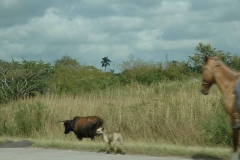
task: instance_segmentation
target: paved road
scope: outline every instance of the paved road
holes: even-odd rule
[[[117,154],[117,155],[101,153],[94,152],[76,151],[66,150],[54,149],[50,149],[30,148],[0,148],[0,160],[77,160],[75,159],[84,160],[135,160],[191,160],[186,158],[166,157],[156,157],[152,156],[132,155],[125,155]]]

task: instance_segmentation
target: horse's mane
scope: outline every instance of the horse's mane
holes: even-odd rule
[[[240,76],[240,72],[238,72],[235,70],[231,68],[224,63],[220,60],[217,60],[217,65],[221,65],[224,69],[228,70],[230,73],[235,74]],[[214,58],[215,58],[215,57],[214,56]]]

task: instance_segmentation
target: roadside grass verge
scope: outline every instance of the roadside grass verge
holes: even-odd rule
[[[124,147],[126,154],[133,155],[142,155],[157,156],[161,157],[162,156],[166,157],[170,156],[183,157],[195,159],[223,159],[223,160],[227,159],[231,156],[232,150],[228,147],[217,147],[195,146],[186,146],[176,145],[151,143],[137,142],[124,142]],[[22,138],[4,137],[0,137],[0,145],[6,141],[12,141],[14,142],[22,140],[22,139],[34,142],[34,144],[30,147],[37,148],[49,148],[69,150],[76,150],[95,152],[106,152],[106,143],[101,140],[101,137],[97,138],[94,142],[89,139],[84,139],[80,142],[76,140],[69,141],[69,140],[65,141],[54,139],[52,140],[40,139]],[[121,150],[121,145],[117,144],[119,154]]]
[[[59,123],[59,120],[63,120],[72,119],[76,116],[84,116],[97,115],[104,119],[104,128],[110,131],[120,131],[124,138],[127,152],[133,154],[164,155],[194,156],[201,155],[207,155],[215,157],[229,157],[228,147],[232,147],[231,130],[229,123],[229,118],[223,108],[221,101],[221,96],[219,90],[216,85],[212,87],[208,96],[205,96],[200,93],[201,83],[201,79],[192,79],[187,81],[181,82],[176,81],[172,82],[164,82],[152,85],[143,85],[135,83],[117,88],[109,88],[104,90],[74,95],[70,95],[64,94],[60,95],[54,94],[40,95],[31,99],[25,99],[5,104],[0,107],[0,137],[20,137],[34,141],[36,146],[41,147],[63,148],[90,150],[104,148],[105,144],[98,140],[94,143],[88,142],[78,142],[75,135],[71,132],[68,136],[63,134],[64,128],[63,123]],[[204,146],[199,148],[193,146]]]

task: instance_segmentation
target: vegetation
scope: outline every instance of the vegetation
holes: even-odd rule
[[[217,51],[208,44],[206,45],[200,43],[196,47],[196,52],[193,56],[189,56],[189,60],[187,62],[171,61],[165,65],[161,62],[146,62],[140,58],[136,59],[131,55],[128,60],[122,62],[122,64],[118,64],[118,67],[121,71],[121,73],[114,73],[114,71],[106,72],[106,67],[109,66],[111,61],[106,57],[102,58],[102,67],[105,67],[105,72],[102,71],[93,66],[88,66],[83,64],[79,64],[76,59],[74,59],[66,55],[61,58],[56,60],[53,65],[39,61],[28,61],[24,60],[21,62],[17,62],[13,60],[10,62],[0,61],[0,78],[1,82],[0,99],[0,103],[7,103],[13,100],[23,99],[29,97],[33,97],[39,94],[68,94],[75,95],[88,92],[103,90],[109,88],[116,88],[134,83],[137,83],[147,85],[155,84],[166,81],[182,81],[193,78],[196,78],[200,76],[200,69],[205,56],[217,56],[228,65],[236,70],[240,69],[240,57],[219,51]]]
[[[7,62],[0,60],[0,78],[1,82],[0,99],[0,103],[7,102],[11,100],[16,100],[20,98],[26,98],[30,96],[34,96],[37,93],[41,94],[45,92],[46,92],[48,78],[51,71],[51,67],[49,63],[45,63],[42,61],[29,61],[23,60],[22,63],[17,62],[13,60],[11,61],[13,62]]]
[[[201,66],[204,60],[205,55],[206,56],[215,57],[219,57],[220,61],[221,60],[227,65],[234,69],[239,70],[240,70],[239,64],[240,62],[240,57],[236,55],[234,55],[232,56],[230,52],[224,53],[224,52],[220,50],[221,51],[216,51],[216,48],[212,48],[210,45],[210,44],[205,45],[202,43],[198,43],[200,44],[196,46],[196,52],[193,56],[189,56],[189,60],[188,61],[189,65],[192,69],[193,71],[200,72],[201,70]]]
[[[5,132],[1,132],[2,136],[9,136],[26,138],[47,140],[55,144],[51,147],[61,147],[61,143],[75,142],[80,144],[73,133],[64,136],[64,132],[63,124],[57,122],[60,120],[72,119],[75,115],[87,116],[88,115],[100,115],[104,120],[104,127],[110,131],[120,130],[124,137],[127,149],[134,153],[138,151],[136,146],[136,151],[132,151],[130,146],[137,144],[154,145],[153,150],[158,151],[155,147],[165,145],[188,146],[229,147],[231,144],[231,131],[229,127],[228,118],[224,111],[220,101],[220,94],[216,86],[213,87],[209,96],[202,95],[199,90],[201,82],[200,79],[193,79],[183,82],[166,82],[148,86],[136,83],[115,89],[108,89],[101,91],[74,96],[70,95],[52,95],[38,96],[32,99],[20,100],[19,101],[4,105],[0,108],[1,119],[0,123]],[[99,145],[105,146],[100,137],[96,139]],[[25,123],[24,123],[17,117],[21,114]],[[33,119],[37,115],[41,117],[38,121]],[[155,154],[149,148],[149,154]],[[75,147],[71,145],[65,145],[65,147]],[[59,141],[59,145],[54,143]],[[84,141],[90,142],[85,139]]]
[[[103,57],[105,58],[102,58],[101,64],[102,62],[102,67],[105,67],[105,73],[106,71],[106,67],[109,66],[110,66],[111,61],[112,60],[108,59],[108,57]]]
[[[79,64],[76,59],[66,56],[56,60],[53,65],[39,61],[32,61],[10,62],[0,61],[0,77],[1,81],[0,98],[0,135],[3,137],[24,137],[24,138],[48,140],[53,143],[57,142],[62,143],[75,142],[76,138],[73,134],[67,135],[63,135],[63,126],[57,120],[71,119],[77,115],[83,116],[92,115],[98,115],[102,117],[105,122],[104,126],[109,130],[120,130],[131,149],[133,144],[143,144],[154,146],[162,144],[181,146],[227,147],[231,146],[231,132],[228,117],[223,109],[220,99],[220,94],[217,88],[213,86],[211,90],[212,94],[208,96],[204,96],[199,92],[201,81],[200,67],[203,61],[204,56],[218,56],[228,65],[236,70],[240,69],[240,57],[219,51],[210,46],[200,43],[196,48],[196,52],[187,62],[171,61],[166,65],[160,62],[146,62],[140,58],[136,59],[132,56],[127,60],[118,66],[122,73],[104,72],[93,66],[88,66],[83,64]],[[148,150],[158,151],[157,147]],[[131,150],[134,154],[139,152]],[[149,154],[155,154],[155,152],[149,152]],[[226,151],[225,156],[230,152]]]

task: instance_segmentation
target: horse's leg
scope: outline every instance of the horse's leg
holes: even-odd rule
[[[232,129],[235,127],[233,127],[236,123],[236,112],[238,115],[236,101],[236,96],[237,95],[233,94],[233,90],[232,92],[229,92],[223,95],[223,104],[226,111],[230,116],[231,118],[232,133],[233,147],[234,153],[232,155],[232,160],[239,160],[238,147],[238,135],[239,137],[238,129]]]
[[[232,129],[233,137],[233,145],[234,153],[232,155],[232,159],[230,160],[239,160],[238,145],[238,138],[239,134],[238,130],[234,129]],[[232,124],[235,123],[234,120],[236,118],[232,118]]]

